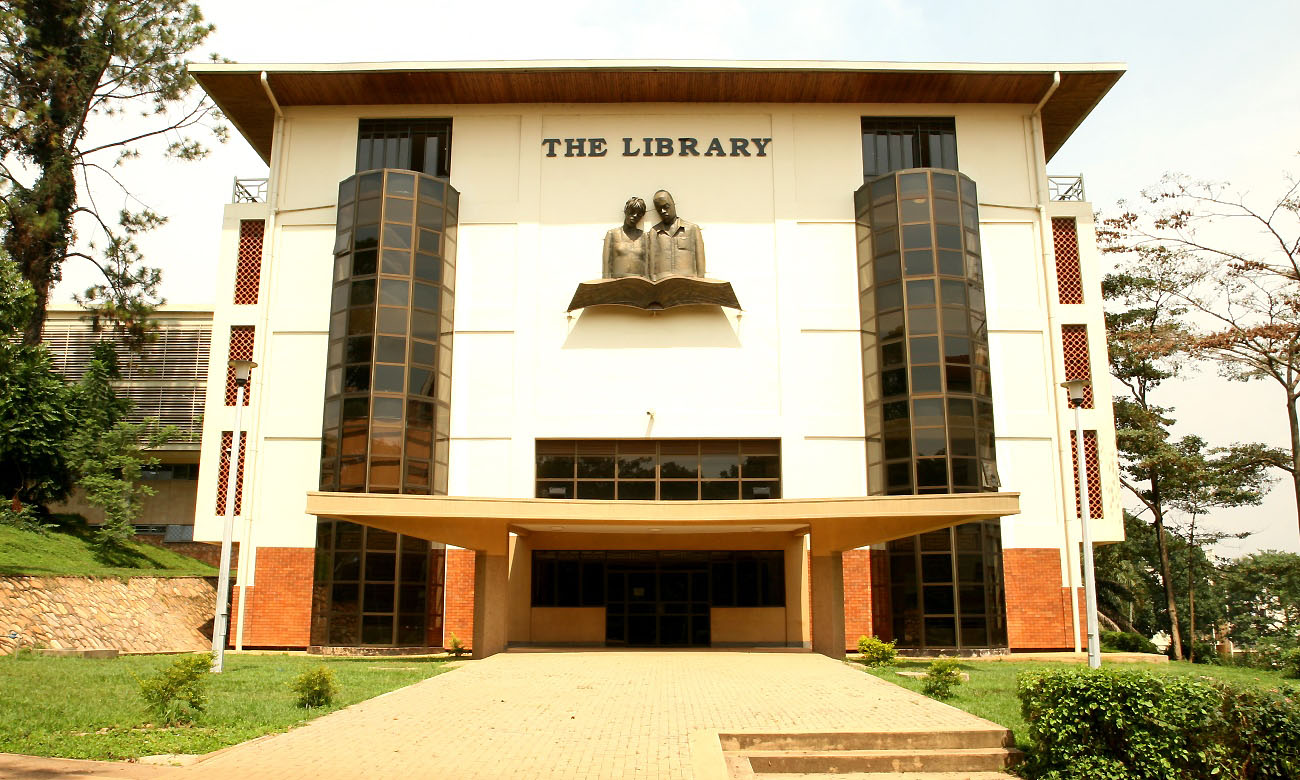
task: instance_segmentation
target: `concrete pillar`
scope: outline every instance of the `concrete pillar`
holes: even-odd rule
[[[839,551],[819,551],[814,540],[811,563],[812,617],[813,626],[812,637],[812,650],[832,658],[841,659],[845,656],[844,592],[843,579],[843,553]]]
[[[786,620],[786,646],[809,648],[811,636],[808,630],[810,614],[809,593],[809,582],[807,573],[806,542],[807,534],[799,533],[791,536],[786,545],[784,558],[785,566]]]
[[[473,657],[480,659],[503,651],[507,645],[509,609],[508,574],[508,558],[504,551],[490,551],[476,550],[475,555],[475,591],[474,616]]]

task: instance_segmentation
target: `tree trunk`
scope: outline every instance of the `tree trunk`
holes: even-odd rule
[[[1158,486],[1160,477],[1152,471],[1148,476],[1152,487],[1153,516],[1160,560],[1160,570],[1170,625],[1170,634],[1175,660],[1183,660],[1181,639],[1170,560]]]
[[[1287,392],[1287,408],[1291,446],[1292,464],[1291,473],[1296,503],[1297,521],[1300,525],[1300,421],[1297,414],[1297,396]]]
[[[1189,607],[1188,656],[1187,661],[1195,662],[1196,627],[1195,620],[1195,563],[1196,559],[1195,550],[1195,513],[1191,517],[1188,540],[1188,585]]]

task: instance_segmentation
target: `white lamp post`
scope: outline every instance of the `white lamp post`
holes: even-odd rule
[[[1101,665],[1093,550],[1091,534],[1090,498],[1086,470],[1084,439],[1081,422],[1080,409],[1084,402],[1086,389],[1090,384],[1089,380],[1076,379],[1060,383],[1068,392],[1070,404],[1074,411],[1076,460],[1077,466],[1078,494],[1080,505],[1085,589],[1088,661],[1090,668],[1096,669]]]
[[[234,369],[237,393],[226,489],[225,520],[223,532],[216,606],[212,643],[213,660],[211,670],[214,674],[223,672],[224,653],[228,637],[230,620],[229,589],[236,489],[241,451],[241,415],[246,389],[252,370],[257,364],[246,360],[231,360],[228,365]]]

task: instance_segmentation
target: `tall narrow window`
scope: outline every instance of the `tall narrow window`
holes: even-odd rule
[[[451,119],[364,119],[360,121],[356,163],[356,172],[385,168],[409,170],[444,177],[449,176]]]
[[[234,303],[238,305],[256,304],[258,300],[264,231],[265,225],[264,220],[241,220],[240,225],[234,296]]]
[[[863,117],[862,122],[863,164],[864,179],[883,175],[897,170],[926,167],[958,170],[954,119],[938,117],[908,118],[877,118]]]

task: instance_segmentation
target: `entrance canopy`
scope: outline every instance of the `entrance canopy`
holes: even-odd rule
[[[811,533],[813,550],[821,553],[848,550],[965,523],[1019,514],[1019,492],[910,496],[893,496],[735,501],[631,501],[499,498],[308,492],[306,512],[316,516],[344,520],[466,548],[503,554],[508,532],[547,533],[719,534],[724,533]]]

